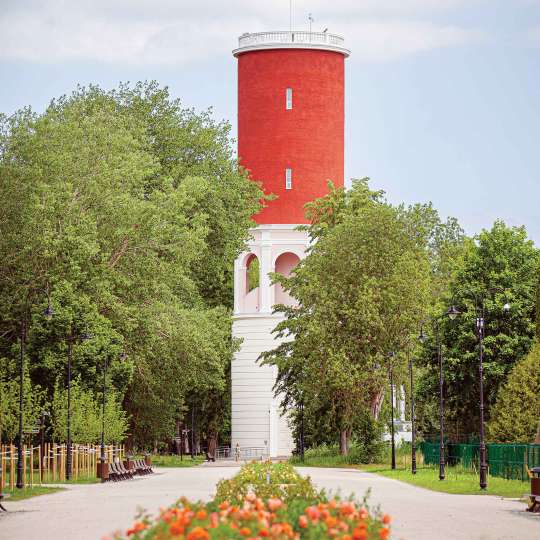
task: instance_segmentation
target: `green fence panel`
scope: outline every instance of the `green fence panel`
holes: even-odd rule
[[[523,481],[528,481],[527,468],[540,467],[540,445],[534,444],[487,444],[487,458],[490,475],[510,479],[519,479]],[[479,444],[462,444],[445,442],[445,462],[453,466],[458,465],[475,470],[479,470]],[[435,465],[439,463],[439,442],[423,442],[419,445],[424,458],[424,463],[428,465]]]

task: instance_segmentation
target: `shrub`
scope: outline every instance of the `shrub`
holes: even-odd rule
[[[265,538],[278,540],[293,539],[303,539],[316,540],[330,538],[341,540],[384,540],[390,536],[389,516],[370,512],[366,506],[349,500],[345,501],[336,498],[331,500],[310,500],[299,497],[291,498],[289,503],[278,497],[265,498],[266,478],[261,479],[261,473],[269,472],[276,481],[298,481],[299,475],[287,464],[274,465],[268,463],[245,465],[235,479],[242,490],[248,484],[251,490],[236,505],[227,500],[220,502],[216,499],[210,503],[191,503],[184,499],[167,509],[163,509],[156,520],[146,516],[139,520],[126,532],[126,536],[136,540],[163,540],[178,539],[193,540],[244,539],[259,540]],[[116,535],[117,540],[126,537],[121,535]],[[316,493],[315,489],[311,486],[312,493]]]
[[[254,463],[244,466],[238,474],[231,479],[223,480],[218,483],[215,499],[217,503],[227,501],[233,504],[241,504],[249,493],[256,492],[257,496],[265,500],[272,498],[278,498],[287,503],[298,498],[311,501],[320,500],[324,498],[323,494],[316,491],[309,478],[301,477],[289,463],[272,464],[270,461],[265,463]]]
[[[498,393],[495,405],[491,408],[491,418],[488,424],[488,437],[495,442],[508,443],[521,442],[528,443],[534,440],[540,417],[540,371],[538,367],[540,363],[540,344],[536,343],[529,354],[516,363],[509,375],[507,380]]]

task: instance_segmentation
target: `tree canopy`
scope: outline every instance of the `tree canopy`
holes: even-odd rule
[[[3,381],[14,376],[22,320],[28,327],[28,364],[31,383],[44,388],[50,402],[58,379],[63,381],[66,359],[67,337],[88,330],[94,338],[86,344],[74,346],[74,374],[85,388],[98,392],[101,369],[106,358],[110,364],[110,382],[119,391],[131,420],[131,432],[141,444],[174,434],[175,422],[182,417],[187,395],[224,390],[227,368],[236,345],[229,336],[233,261],[243,248],[254,214],[260,206],[261,190],[236,166],[231,145],[229,124],[214,121],[209,111],[200,113],[185,108],[155,83],[140,83],[106,92],[95,86],[77,89],[73,94],[54,100],[42,115],[25,109],[0,120],[0,193],[3,203],[0,213],[0,299],[3,309],[0,319],[0,352]],[[54,312],[52,321],[46,322],[41,314],[49,301]],[[118,360],[122,347],[128,354],[126,362]]]

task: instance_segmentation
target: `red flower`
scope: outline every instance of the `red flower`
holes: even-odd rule
[[[298,521],[300,529],[301,528],[307,528],[308,524],[308,519],[305,515],[301,515]]]

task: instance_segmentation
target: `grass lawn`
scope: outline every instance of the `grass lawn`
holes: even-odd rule
[[[3,500],[6,505],[6,508],[9,510],[8,506],[10,502],[12,502],[30,498],[33,497],[42,495],[51,494],[63,490],[63,488],[57,487],[51,487],[37,486],[33,488],[26,488],[18,489],[16,488],[12,491],[8,490],[4,490],[3,493],[6,496],[10,497]]]
[[[464,470],[458,467],[446,467],[445,480],[440,481],[438,477],[438,468],[419,468],[416,475],[411,474],[410,469],[399,469],[393,470],[387,465],[379,465],[374,464],[357,466],[361,470],[371,472],[390,478],[398,480],[432,490],[453,494],[490,495],[512,498],[520,498],[525,494],[530,492],[530,483],[517,480],[507,480],[503,478],[488,476],[488,487],[485,491],[479,489],[479,476],[475,473]]]
[[[152,466],[159,467],[191,467],[196,466],[201,464],[206,460],[201,456],[197,456],[192,460],[190,455],[184,456],[182,460],[180,455],[151,455]]]

